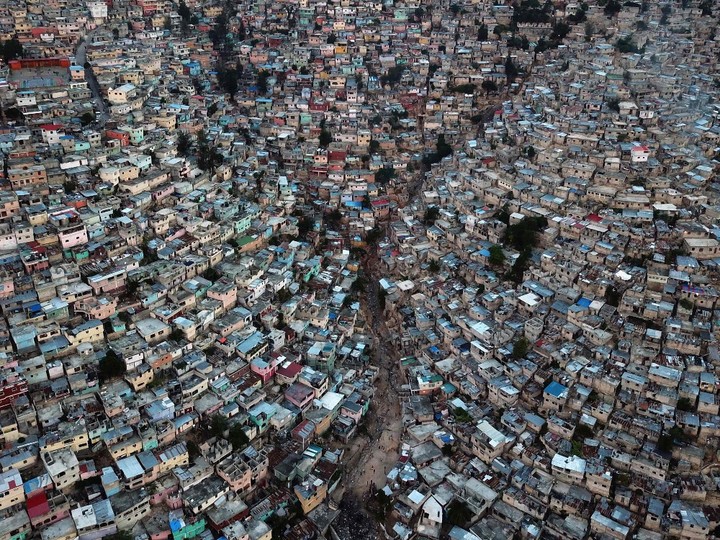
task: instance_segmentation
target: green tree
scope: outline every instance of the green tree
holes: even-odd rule
[[[555,40],[561,41],[567,36],[570,31],[570,25],[564,22],[560,21],[555,24],[555,25],[551,34],[550,39]]]
[[[240,450],[246,448],[250,442],[249,439],[242,428],[239,424],[233,424],[230,428],[228,437],[228,441],[230,442],[234,450]]]
[[[518,222],[508,226],[505,231],[504,242],[509,244],[517,250],[522,252],[535,247],[539,240],[539,231],[543,230],[547,225],[547,219],[543,217],[526,217]]]
[[[438,261],[434,259],[432,259],[429,263],[428,267],[429,271],[433,273],[437,273],[440,269],[441,267]]]
[[[454,499],[447,508],[447,517],[448,523],[465,529],[473,518],[473,513],[467,505],[461,499]]]
[[[634,42],[632,37],[634,36],[631,35],[618,39],[616,43],[616,47],[620,53],[636,53],[640,51],[640,50]]]
[[[605,15],[610,17],[616,15],[623,8],[619,1],[615,0],[608,0],[604,7],[604,11]]]
[[[682,308],[686,310],[691,311],[694,309],[694,304],[690,299],[686,298],[683,298],[679,300],[679,304]]]
[[[105,537],[106,540],[133,540],[134,538],[130,532],[126,530],[127,531],[119,531],[111,535]]]
[[[202,276],[203,278],[213,282],[217,281],[221,276],[220,272],[218,272],[215,268],[211,267],[202,272]]]
[[[619,105],[619,99],[614,97],[607,100],[606,103],[609,109],[614,111],[615,112],[619,113],[620,110]]]
[[[90,112],[85,112],[80,116],[80,120],[83,126],[86,126],[90,124],[95,121],[95,117],[94,113]]]
[[[386,299],[388,294],[386,290],[382,287],[378,289],[378,304],[380,308],[380,309],[384,310],[386,306]]]
[[[312,217],[308,216],[303,216],[298,223],[298,232],[300,237],[305,238],[309,232],[313,230],[315,226],[315,221]]]
[[[224,437],[224,433],[228,430],[229,423],[227,418],[219,414],[215,414],[211,419],[210,428],[210,433],[215,437]]]
[[[683,397],[678,400],[676,408],[680,410],[688,412],[693,410],[693,404],[690,399],[686,397]]]
[[[197,164],[199,168],[212,174],[213,174],[217,166],[223,161],[223,157],[215,147],[211,147],[210,142],[204,130],[200,130],[197,136]]]
[[[396,176],[394,168],[390,167],[383,167],[375,172],[375,181],[382,185],[387,184],[387,182]]]
[[[182,341],[185,337],[185,335],[182,330],[178,328],[174,328],[171,332],[168,338],[172,341],[178,342]]]
[[[123,359],[116,354],[112,349],[109,349],[105,356],[99,361],[99,377],[101,382],[102,382],[124,375],[126,371],[126,365]]]
[[[380,80],[383,85],[388,85],[393,86],[398,83],[399,83],[405,70],[405,66],[401,65],[397,65],[399,66],[394,66],[389,69],[387,74],[381,76]]]
[[[267,82],[271,74],[266,70],[260,70],[257,75],[256,82],[257,89],[259,93],[263,95],[267,93],[268,89],[268,84]]]
[[[586,42],[590,42],[595,32],[595,26],[591,21],[587,21],[585,24],[584,29],[585,40]]]
[[[220,85],[229,96],[231,101],[234,101],[239,85],[239,73],[237,68],[229,69],[221,68],[218,72],[218,81]]]
[[[185,131],[180,131],[178,135],[176,145],[178,154],[184,157],[187,157],[192,144],[190,136]]]
[[[440,208],[437,206],[431,206],[426,209],[424,213],[423,220],[424,224],[429,225],[433,225],[439,216]]]
[[[487,96],[488,94],[497,92],[498,88],[496,83],[492,80],[488,79],[485,79],[482,83],[482,87],[485,91]]]
[[[366,282],[365,278],[358,276],[352,283],[350,287],[351,292],[355,292],[360,293],[365,292]]]
[[[324,127],[323,127],[319,136],[319,145],[322,147],[327,147],[332,141],[332,136],[331,132]]]
[[[518,359],[522,359],[527,355],[529,348],[529,343],[527,339],[523,336],[522,336],[513,344],[512,353],[513,358]]]
[[[24,54],[23,46],[20,42],[16,36],[11,39],[4,41],[0,44],[0,53],[3,59],[6,63],[17,58],[21,58]]]
[[[201,454],[200,449],[196,442],[192,440],[187,440],[187,447],[190,460],[194,462]]]
[[[180,0],[178,8],[178,15],[186,22],[190,21],[192,14],[190,10],[186,4],[184,0]]]
[[[478,30],[478,35],[477,37],[478,41],[487,41],[489,36],[488,32],[488,28],[485,24],[481,24]]]
[[[505,62],[505,73],[508,83],[512,83],[518,75],[519,71],[512,58],[508,55]]]
[[[494,245],[489,248],[489,263],[494,266],[499,266],[504,264],[506,258],[505,257],[502,247],[498,245]]]

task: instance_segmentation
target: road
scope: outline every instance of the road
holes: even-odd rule
[[[398,340],[397,334],[387,326],[385,317],[379,301],[379,283],[382,273],[378,268],[379,256],[377,247],[373,246],[363,262],[363,273],[368,282],[367,289],[361,299],[361,309],[373,337],[374,365],[379,366],[372,406],[366,417],[367,435],[356,437],[347,453],[345,487],[342,519],[336,530],[340,540],[378,539],[384,536],[379,530],[375,532],[366,526],[375,519],[363,506],[373,494],[385,485],[387,473],[395,466],[399,459],[403,432],[403,409],[400,397],[401,386],[406,383],[399,366],[400,354],[395,345]],[[408,205],[416,202],[425,179],[425,171],[420,171],[407,185]],[[384,224],[385,235],[388,233],[389,222]]]
[[[95,104],[96,116],[96,122],[102,127],[110,118],[109,110],[103,98],[99,85],[95,76],[91,69],[85,69],[85,77],[89,88],[93,95],[93,100]],[[92,30],[80,43],[75,53],[75,65],[84,66],[86,61],[86,57],[87,41],[91,39],[93,32]]]

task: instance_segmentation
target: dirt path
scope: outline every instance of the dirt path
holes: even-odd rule
[[[347,463],[347,488],[359,500],[363,500],[372,488],[377,489],[384,487],[386,475],[398,460],[403,427],[402,420],[402,412],[398,392],[398,365],[399,355],[392,345],[392,334],[385,325],[380,308],[377,304],[377,279],[370,275],[370,283],[363,302],[363,310],[374,335],[375,364],[381,369],[376,383],[373,404],[366,420],[367,435],[356,438],[349,452],[349,459]]]

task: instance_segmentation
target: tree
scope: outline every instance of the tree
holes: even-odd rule
[[[570,31],[570,26],[566,23],[561,21],[556,23],[550,36],[551,40],[558,40],[560,41],[564,39]]]
[[[440,210],[438,206],[430,206],[425,210],[423,220],[424,224],[429,225],[433,225],[438,217]]]
[[[503,33],[510,31],[510,27],[507,26],[503,24],[497,24],[494,28],[493,32],[497,37],[501,37]]]
[[[475,91],[475,85],[470,83],[454,86],[449,89],[453,92],[465,94],[473,94]]]
[[[189,135],[185,131],[180,131],[178,135],[177,141],[176,145],[178,154],[184,157],[187,157],[191,146],[191,140]]]
[[[78,185],[76,181],[72,180],[67,180],[67,181],[63,183],[63,188],[66,193],[72,193],[78,190]]]
[[[10,39],[2,42],[0,46],[0,53],[3,59],[6,63],[10,61],[15,59],[20,58],[24,55],[23,47],[17,37],[14,37]]]
[[[174,328],[170,334],[169,339],[172,341],[179,342],[183,340],[185,336],[185,334],[178,328]]]
[[[118,356],[111,348],[99,362],[99,377],[101,381],[106,381],[110,379],[124,375],[126,371],[126,365],[123,359]]]
[[[379,240],[382,235],[382,231],[378,227],[374,227],[368,232],[366,236],[366,240],[368,244],[374,244]]]
[[[211,418],[210,429],[211,434],[215,437],[224,437],[224,433],[227,431],[229,423],[227,418],[219,414],[216,414]]]
[[[325,216],[329,226],[336,227],[339,226],[343,216],[339,209],[335,208]]]
[[[615,15],[621,11],[622,7],[619,1],[615,0],[608,0],[604,8],[604,12],[606,16],[611,17]]]
[[[441,267],[438,261],[434,259],[431,259],[428,266],[429,271],[433,273],[437,273],[439,271]]]
[[[478,41],[487,41],[489,35],[487,26],[485,24],[481,24],[478,30],[478,35],[477,37]]]
[[[640,51],[640,50],[634,42],[632,37],[634,36],[630,35],[623,38],[618,39],[616,43],[616,47],[620,53],[636,53]]]
[[[315,220],[311,217],[307,216],[303,216],[300,220],[298,224],[298,232],[301,237],[306,237],[308,233],[314,229],[315,224]]]
[[[375,181],[381,184],[387,184],[390,180],[396,176],[395,171],[393,167],[381,167],[375,174]]]
[[[202,275],[203,278],[213,282],[217,281],[221,276],[220,272],[219,272],[214,268],[210,267],[203,272]]]
[[[247,447],[249,443],[249,439],[242,428],[239,424],[233,424],[230,428],[228,437],[228,441],[230,442],[234,450],[238,451]]]
[[[380,80],[383,85],[388,85],[392,86],[398,83],[401,79],[405,69],[405,66],[401,65],[397,65],[390,68],[387,74],[381,76]]]
[[[688,412],[693,410],[693,404],[690,399],[686,397],[683,397],[678,400],[676,408],[679,410]]]
[[[352,283],[350,287],[351,292],[360,293],[365,292],[366,280],[362,276],[358,276]]]
[[[189,21],[192,15],[191,11],[190,10],[186,4],[184,0],[180,0],[178,8],[178,14],[183,20],[188,21]]]
[[[492,92],[492,93],[497,92],[498,88],[496,83],[492,80],[488,79],[485,79],[482,83],[482,87],[485,91],[487,96],[488,95]]]
[[[378,140],[372,139],[369,144],[369,146],[368,151],[372,154],[378,153],[380,149],[380,144]]]
[[[95,121],[95,117],[94,113],[90,112],[84,112],[80,117],[81,125],[86,126],[90,124]]]
[[[266,70],[260,70],[257,75],[256,82],[257,89],[260,94],[266,94],[268,90],[268,86],[267,81],[271,74]]]
[[[210,146],[210,143],[204,130],[199,131],[197,137],[197,163],[199,168],[212,174],[213,174],[217,166],[223,161],[223,157],[216,148]]]
[[[459,13],[461,9],[459,5],[457,4],[452,4],[450,7],[450,11],[452,12],[454,16],[457,16]]]
[[[322,147],[327,147],[332,141],[332,136],[331,132],[324,127],[323,127],[319,136],[319,145]]]
[[[518,75],[519,72],[517,67],[514,63],[510,55],[508,55],[505,62],[505,72],[508,83],[513,82]]]
[[[584,29],[585,39],[586,42],[590,42],[595,32],[595,28],[594,24],[590,21],[586,21]]]
[[[518,222],[508,226],[505,231],[504,242],[509,244],[517,250],[522,252],[535,247],[538,241],[538,232],[547,227],[547,219],[543,217],[526,217]]]
[[[499,266],[504,264],[506,258],[501,246],[498,245],[494,245],[489,248],[490,255],[488,260],[491,265],[495,266]]]
[[[239,78],[240,74],[238,69],[226,69],[222,68],[218,70],[218,81],[220,85],[229,96],[231,101],[234,101],[235,94],[237,93],[239,84]]]
[[[191,460],[193,461],[201,455],[200,449],[196,442],[192,440],[188,440],[187,445],[188,453]]]
[[[473,513],[467,505],[461,499],[454,499],[447,508],[447,519],[450,524],[463,528],[467,527],[473,517]]]
[[[620,299],[622,298],[622,294],[613,286],[608,286],[605,290],[604,299],[607,304],[614,307],[618,307]]]
[[[523,336],[518,339],[513,345],[512,354],[513,358],[518,359],[522,359],[527,355],[529,348],[529,343],[527,339]]]
[[[378,304],[381,310],[384,310],[386,306],[386,299],[388,294],[386,290],[382,287],[378,289]]]
[[[132,535],[130,531],[124,530],[126,531],[119,531],[111,535],[104,537],[108,540],[133,540],[134,537]]]

